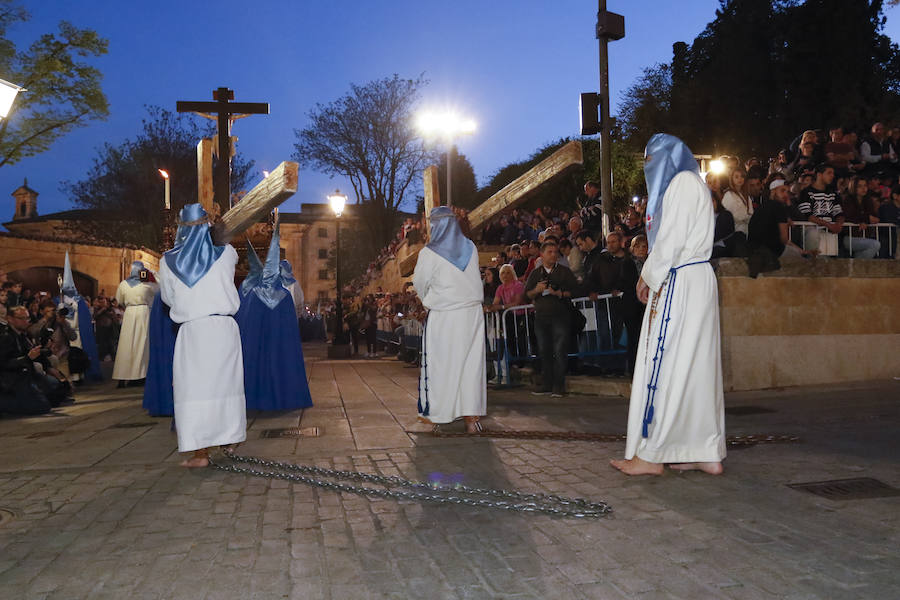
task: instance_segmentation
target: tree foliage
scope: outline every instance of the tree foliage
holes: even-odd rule
[[[624,93],[618,118],[625,143],[638,152],[653,133],[664,131],[681,137],[697,153],[711,154],[770,155],[803,130],[839,124],[865,130],[874,121],[895,113],[900,106],[900,50],[883,33],[883,0],[722,0],[714,18],[691,44],[675,43],[671,63],[651,67]]]
[[[301,165],[324,173],[348,178],[360,203],[370,206],[371,217],[366,224],[371,230],[371,237],[380,248],[394,233],[397,212],[401,204],[420,184],[423,168],[434,160],[433,152],[427,149],[412,124],[412,111],[426,82],[421,76],[415,79],[403,79],[395,75],[361,85],[352,85],[349,93],[328,104],[318,104],[309,113],[310,125],[300,130],[295,130],[296,139],[294,157]]]
[[[107,41],[91,30],[78,28],[64,21],[59,24],[57,33],[44,34],[26,50],[20,51],[5,37],[10,27],[29,18],[28,13],[12,0],[0,0],[0,70],[8,80],[27,89],[18,95],[8,118],[0,121],[0,166],[12,164],[47,150],[57,138],[92,120],[103,119],[109,114],[107,100],[101,88],[102,74],[83,59],[100,56],[107,52]]]
[[[201,138],[215,136],[215,125],[187,114],[174,113],[158,107],[147,107],[148,117],[142,120],[142,130],[135,138],[116,145],[107,144],[100,148],[85,179],[75,182],[64,182],[62,186],[75,206],[99,211],[103,218],[79,224],[88,239],[105,242],[159,248],[162,243],[164,184],[157,169],[164,169],[170,173],[172,209],[177,211],[186,204],[197,202],[198,184],[196,160],[196,145]],[[247,161],[238,153],[232,160],[231,187],[235,190],[244,189],[250,178],[253,161]]]

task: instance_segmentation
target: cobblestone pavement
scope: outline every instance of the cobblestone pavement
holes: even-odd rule
[[[150,419],[140,409],[140,389],[105,387],[80,393],[80,402],[49,417],[0,420],[0,506],[14,515],[0,526],[0,598],[356,599],[361,598],[760,598],[893,598],[900,589],[900,497],[834,501],[786,487],[790,483],[869,476],[900,488],[899,381],[733,394],[727,396],[729,435],[752,433],[799,434],[803,442],[730,449],[724,477],[670,473],[654,479],[630,479],[612,470],[606,462],[622,453],[624,444],[538,440],[434,439],[414,423],[415,370],[393,361],[310,362],[314,409],[253,418],[243,452],[329,467],[534,492],[554,493],[610,502],[614,515],[600,520],[565,519],[487,509],[374,499],[210,470],[180,470],[169,419]],[[557,403],[516,389],[489,393],[490,428],[622,432],[628,405],[622,398],[571,395]],[[297,426],[320,428],[320,436],[296,440],[259,439],[262,428]]]

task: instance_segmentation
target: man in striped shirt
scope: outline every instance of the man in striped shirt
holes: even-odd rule
[[[819,227],[804,227],[804,248],[808,250],[815,250],[820,248],[820,238],[824,236],[840,234],[844,220],[842,208],[832,184],[834,177],[834,168],[824,163],[815,167],[816,178],[812,185],[802,190],[798,198],[797,209],[802,218]],[[835,239],[835,255],[836,253],[836,237]]]

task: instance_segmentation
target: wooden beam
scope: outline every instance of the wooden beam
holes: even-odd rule
[[[425,168],[424,173],[424,208],[426,223],[427,224],[432,209],[436,206],[441,205],[438,175],[438,167],[434,165]]]
[[[525,201],[542,186],[564,175],[574,168],[583,165],[583,156],[581,142],[576,140],[570,142],[536,165],[493,195],[483,203],[469,213],[468,217],[471,230],[475,231],[497,214]]]
[[[239,203],[229,210],[213,228],[212,234],[214,242],[218,245],[225,244],[254,224],[264,219],[270,212],[294,194],[297,190],[299,165],[295,162],[286,161],[282,163],[248,193],[243,197]]]
[[[210,215],[213,211],[214,196],[213,185],[213,152],[214,146],[212,138],[202,138],[197,146],[198,193],[198,201]]]

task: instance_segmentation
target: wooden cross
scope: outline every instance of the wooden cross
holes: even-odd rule
[[[542,186],[554,181],[574,169],[583,165],[583,154],[581,142],[576,140],[568,143],[497,192],[468,214],[470,231],[474,233],[500,212],[507,210],[527,200]],[[437,167],[431,166],[426,169],[424,174],[425,204],[425,214],[427,218],[432,208],[441,204],[439,189],[437,183]],[[401,260],[399,267],[401,275],[405,277],[413,273],[419,252],[413,252]]]
[[[252,114],[269,114],[269,103],[230,102],[234,99],[234,91],[225,87],[221,87],[213,91],[213,102],[203,101],[176,101],[177,112],[195,112],[203,116],[216,115],[218,139],[218,161],[215,168],[214,177],[214,191],[215,201],[219,206],[222,215],[230,209],[230,196],[231,124],[235,119]]]

